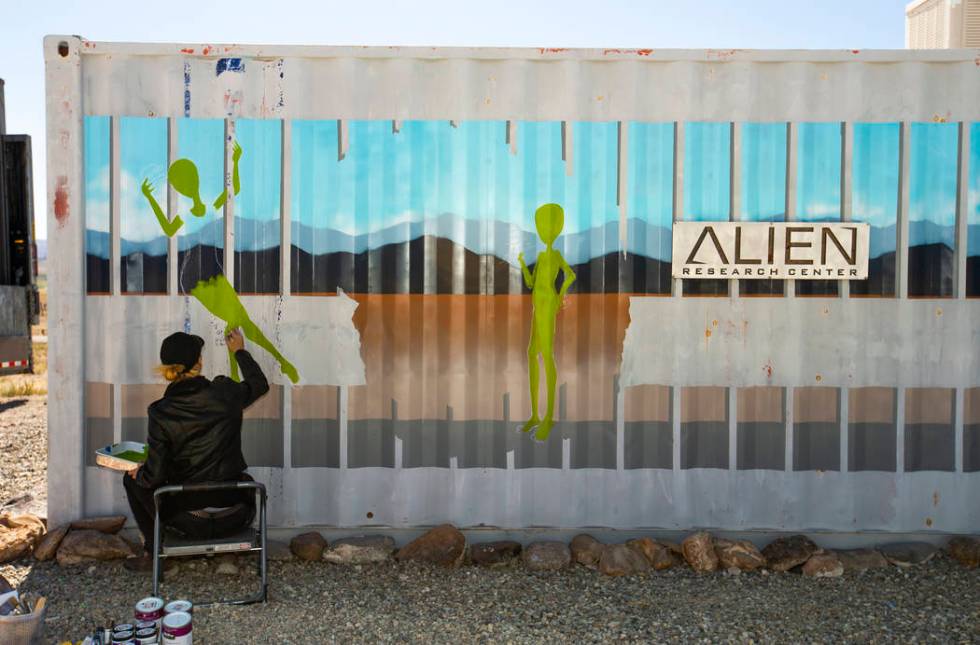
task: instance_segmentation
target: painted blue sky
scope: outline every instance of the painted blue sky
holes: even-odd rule
[[[167,120],[158,118],[124,117],[120,119],[119,135],[120,173],[120,238],[129,241],[148,241],[162,234],[148,202],[141,191],[142,182],[147,179],[152,187],[154,196],[165,213],[167,206],[166,170],[167,166]]]
[[[729,123],[715,122],[690,122],[685,124],[684,133],[683,218],[690,221],[727,221],[730,217],[730,207],[731,127]]]
[[[744,221],[763,221],[780,220],[785,218],[786,200],[787,125],[783,123],[743,123],[741,129],[741,184],[739,212],[739,218]]]
[[[350,121],[345,159],[338,160],[337,121],[294,121],[292,129],[292,221],[316,228],[333,228],[352,235],[371,233],[396,225],[423,222],[448,214],[476,221],[499,220],[533,232],[533,213],[541,203],[558,202],[566,209],[564,236],[618,221],[619,211],[616,201],[617,129],[615,122],[571,123],[571,169],[563,159],[560,122],[518,122],[515,154],[506,140],[506,122],[404,121],[396,134],[390,121]],[[957,133],[955,124],[915,123],[911,132],[910,221],[933,224],[911,228],[912,243],[953,242]],[[144,177],[149,178],[161,206],[166,204],[166,123],[164,119],[123,118],[120,126],[122,238],[144,242],[161,234],[139,187]],[[629,125],[626,199],[627,217],[669,227],[672,211],[673,124],[633,122]],[[894,225],[897,211],[899,127],[895,122],[854,125],[853,218],[882,228]],[[730,171],[730,126],[726,123],[687,123],[685,127],[684,210],[686,219],[721,220],[728,219]],[[784,218],[787,128],[781,123],[742,124],[740,217],[748,221]],[[839,219],[841,134],[838,123],[800,123],[799,131],[796,204],[798,219],[815,221]],[[236,122],[236,135],[244,151],[240,167],[242,191],[236,200],[236,216],[263,223],[279,219],[281,122],[244,120]],[[191,200],[178,196],[178,211],[186,222],[181,236],[189,235],[222,216],[210,205],[223,188],[223,121],[183,118],[177,122],[178,156],[192,159],[199,169],[201,196],[209,210],[203,219],[190,214]],[[107,231],[109,222],[109,121],[101,117],[86,117],[86,196],[90,230]],[[971,223],[980,223],[980,172],[973,172],[970,187]],[[664,240],[630,240],[628,250],[663,256]],[[980,168],[980,136],[975,136],[971,148],[972,168]],[[263,247],[279,243],[276,227],[267,227],[266,238],[256,243]],[[595,242],[595,254],[610,252],[618,241],[602,239]],[[895,248],[889,240],[881,240],[875,248]]]
[[[852,187],[852,220],[860,222],[866,222],[879,227],[885,227],[895,224],[897,217],[899,182],[900,127],[898,123],[858,123],[853,126]]]
[[[626,251],[669,261],[671,245],[670,231],[673,215],[673,205],[674,127],[672,123],[654,123],[630,122],[628,128],[627,159],[627,196],[626,201],[628,217],[642,220],[653,225],[646,228],[646,236],[638,236],[635,232],[627,237]]]
[[[954,233],[956,206],[958,139],[958,125],[953,123],[913,123],[911,131],[909,225],[918,222],[930,222],[943,228],[933,230],[931,235],[920,233],[917,227],[910,227],[909,243],[913,245],[941,242],[950,247],[954,246]]]
[[[840,219],[841,205],[841,127],[839,123],[798,123],[796,194],[796,220],[801,221],[834,221]]]
[[[241,188],[240,192],[234,199],[235,217],[260,221],[273,221],[280,218],[282,126],[280,121],[243,119],[235,122],[235,137],[243,151],[239,164]]]
[[[532,231],[535,208],[549,202],[561,203],[565,211],[565,235],[619,219],[616,198],[617,125],[613,123],[575,123],[571,125],[574,145],[571,176],[567,174],[563,154],[560,122],[518,122],[515,155],[506,140],[506,124],[502,121],[459,122],[455,127],[447,121],[404,121],[394,134],[391,121],[354,121],[349,124],[349,148],[344,159],[338,161],[336,121],[306,121],[293,123],[291,209],[293,221],[316,227],[327,227],[353,234],[371,233],[397,224],[422,221],[449,214],[476,220],[500,220]]]
[[[83,127],[83,133],[85,144],[83,152],[83,160],[85,171],[85,216],[87,229],[103,232],[109,232],[111,219],[110,206],[110,134],[111,123],[109,117],[85,117]]]

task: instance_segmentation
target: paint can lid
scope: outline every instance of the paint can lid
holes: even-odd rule
[[[162,610],[164,606],[164,602],[161,598],[153,597],[147,597],[136,603],[135,608],[136,612],[143,613],[153,613]]]
[[[167,614],[178,612],[192,613],[193,609],[193,604],[187,600],[175,600],[166,604],[163,611]]]
[[[192,618],[190,614],[185,612],[175,612],[165,616],[162,622],[164,630],[176,630],[184,628],[190,625]]]

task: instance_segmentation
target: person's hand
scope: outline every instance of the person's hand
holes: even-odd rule
[[[233,353],[238,351],[244,349],[244,339],[239,328],[234,328],[226,334],[225,340],[227,348]]]
[[[140,466],[136,466],[136,467],[126,471],[126,475],[134,479],[135,479],[138,473]]]

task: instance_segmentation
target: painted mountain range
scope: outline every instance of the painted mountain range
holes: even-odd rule
[[[536,234],[500,220],[474,220],[446,214],[422,221],[406,222],[368,233],[354,235],[328,228],[314,228],[295,221],[291,226],[292,288],[297,293],[334,293],[338,287],[351,292],[410,293],[513,293],[525,290],[516,259],[520,252],[531,265],[542,246]],[[670,293],[670,229],[633,218],[627,220],[626,253],[621,253],[618,221],[611,221],[584,231],[562,235],[555,244],[579,277],[571,292]],[[236,219],[235,232],[237,286],[245,292],[269,293],[278,291],[280,222]],[[187,252],[191,252],[190,266],[195,267],[181,282],[211,275],[220,266],[224,236],[223,219],[214,219],[193,233],[178,237],[182,266]],[[127,277],[123,284],[156,283],[160,280],[136,274],[165,272],[166,238],[162,236],[145,242],[121,241],[121,264]],[[872,228],[870,256],[873,276],[894,260],[895,226]],[[919,244],[909,250],[912,257],[917,257],[916,248],[935,247],[947,247],[952,230],[929,222],[910,222],[910,239]],[[90,274],[108,270],[109,234],[86,230]],[[980,257],[980,225],[970,225],[968,255]]]

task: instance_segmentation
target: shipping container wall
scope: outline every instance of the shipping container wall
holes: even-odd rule
[[[980,247],[980,52],[789,52],[338,48],[117,44],[53,36],[46,39],[51,288],[49,513],[54,520],[126,509],[120,477],[93,466],[92,451],[108,442],[146,437],[147,408],[166,388],[154,374],[161,338],[180,329],[205,337],[205,375],[236,373],[221,340],[227,327],[240,326],[273,388],[245,413],[242,444],[251,473],[271,490],[270,519],[275,526],[410,527],[450,522],[459,526],[950,532],[980,529]],[[672,279],[672,225],[676,221],[863,222],[871,228],[867,280]]]

